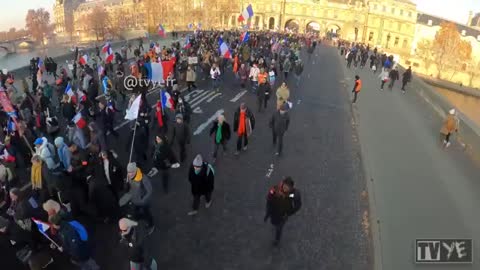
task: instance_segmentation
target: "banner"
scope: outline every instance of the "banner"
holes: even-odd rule
[[[188,63],[189,65],[198,64],[198,57],[188,57]]]

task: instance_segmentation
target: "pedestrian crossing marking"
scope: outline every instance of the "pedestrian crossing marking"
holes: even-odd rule
[[[210,103],[214,99],[217,97],[222,95],[222,93],[217,93],[206,101],[208,102],[206,103]]]
[[[243,91],[237,94],[234,98],[229,101],[231,102],[236,102],[248,91],[246,90]]]
[[[216,120],[218,116],[223,114],[224,113],[224,109],[220,109],[205,122],[203,123],[199,126],[197,128],[193,134],[194,135],[198,135],[205,129],[214,121]]]
[[[207,91],[200,95],[194,100],[190,103],[194,103],[190,105],[192,108],[198,105],[205,100],[212,97],[212,96],[216,94],[216,92],[212,91]]]

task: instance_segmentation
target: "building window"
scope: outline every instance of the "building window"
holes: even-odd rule
[[[400,10],[400,16],[403,16],[404,11],[402,10]]]
[[[432,22],[433,24],[432,20],[428,20],[427,24],[428,26],[432,26]]]
[[[405,49],[406,49],[408,44],[408,40],[406,39],[403,40],[402,48]]]
[[[410,12],[412,11],[408,12],[408,17],[412,17],[412,12]]]
[[[397,47],[399,44],[399,37],[396,37],[394,42],[394,46]]]
[[[401,22],[400,24],[399,22],[397,25],[397,29],[400,33],[401,32],[402,26]]]
[[[413,67],[417,67],[418,69],[419,65],[418,63],[417,63],[413,63]]]
[[[461,33],[464,37],[466,34],[466,30],[462,30]]]
[[[382,9],[383,12],[386,12],[386,6],[383,6]]]
[[[391,8],[391,13],[394,14],[395,14],[395,8]]]
[[[328,17],[328,10],[324,10],[323,14],[324,12],[323,16],[325,17]]]
[[[371,41],[369,42],[373,41],[374,34],[375,33],[371,32],[370,31],[368,41]]]

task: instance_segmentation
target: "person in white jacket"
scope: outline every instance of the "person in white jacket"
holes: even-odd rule
[[[43,162],[44,161],[47,165],[48,169],[53,170],[51,169],[56,169],[57,165],[54,160],[54,153],[55,153],[53,145],[49,144],[47,138],[43,137],[41,138],[37,138],[34,143],[35,147],[35,154],[40,156]]]
[[[382,70],[379,76],[379,77],[381,80],[381,86],[380,91],[381,91],[385,90],[383,89],[386,82],[388,82],[389,78],[389,73],[388,68],[382,68]]]
[[[255,93],[257,88],[258,88],[258,76],[260,72],[260,70],[257,65],[258,64],[253,64],[253,66],[250,70],[250,72],[249,77],[252,82],[252,92]]]
[[[213,64],[210,71],[210,75],[212,80],[212,86],[213,90],[219,91],[220,87],[219,85],[219,81],[221,73],[220,70],[216,64]]]

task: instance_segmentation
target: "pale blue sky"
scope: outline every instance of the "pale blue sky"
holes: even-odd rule
[[[466,23],[469,9],[475,12],[480,12],[480,0],[411,0],[417,4],[419,10],[450,19],[462,23]],[[55,0],[1,0],[2,4],[2,15],[0,18],[0,31],[8,30],[10,27],[23,28],[25,24],[25,18],[27,10],[43,7],[50,11],[52,11],[53,4]]]

